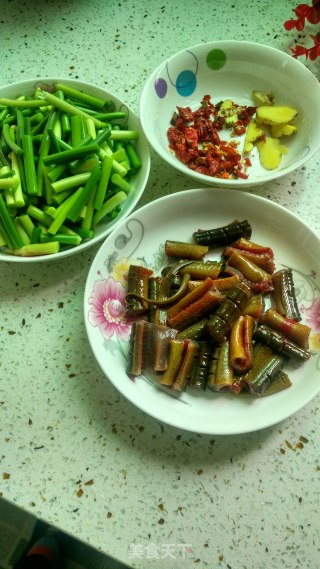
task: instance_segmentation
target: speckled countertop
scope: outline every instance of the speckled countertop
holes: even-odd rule
[[[319,492],[320,474],[319,441],[320,427],[319,396],[287,421],[256,433],[228,437],[195,435],[158,423],[128,403],[103,376],[89,348],[83,320],[83,294],[87,274],[98,246],[65,261],[28,266],[1,263],[0,272],[0,330],[1,352],[0,396],[0,493],[9,500],[138,569],[197,567],[237,569],[319,568],[320,551]],[[58,75],[93,82],[120,94],[137,112],[140,93],[146,77],[164,58],[190,45],[212,40],[231,39],[258,41],[287,51],[295,35],[284,31],[283,22],[291,16],[293,3],[288,0],[223,1],[135,0],[44,0],[40,2],[0,0],[0,53],[2,85],[26,78]],[[289,208],[320,234],[319,156],[313,157],[300,171],[253,191]],[[165,165],[153,153],[150,180],[139,205],[166,194],[194,187],[194,183]],[[320,78],[319,63],[312,63],[311,70]]]

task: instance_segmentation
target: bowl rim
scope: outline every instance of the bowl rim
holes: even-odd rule
[[[277,56],[293,65],[309,78],[319,90],[319,101],[320,99],[320,83],[316,77],[308,67],[300,61],[284,51],[274,47],[258,42],[243,40],[213,40],[213,41],[198,43],[184,48],[165,59],[151,72],[147,78],[140,94],[139,107],[139,114],[142,128],[152,149],[168,164],[186,176],[193,178],[200,184],[219,187],[227,189],[242,189],[270,183],[286,175],[291,173],[305,164],[320,149],[320,137],[312,150],[308,153],[307,157],[303,157],[284,168],[278,170],[277,172],[273,171],[272,177],[256,181],[250,181],[250,177],[246,179],[227,180],[220,178],[211,177],[201,174],[190,169],[168,152],[164,152],[160,144],[154,142],[154,137],[150,134],[149,125],[145,119],[144,109],[146,105],[147,93],[153,80],[167,64],[186,52],[207,47],[235,47],[239,46],[258,49],[264,52],[267,51]]]
[[[147,185],[150,173],[151,161],[150,149],[148,140],[142,128],[141,121],[139,115],[133,111],[130,105],[120,98],[110,90],[88,81],[58,76],[51,76],[45,77],[41,76],[35,78],[25,79],[4,85],[0,85],[0,97],[4,96],[2,93],[8,89],[29,88],[39,83],[49,84],[57,82],[69,84],[83,89],[87,87],[90,89],[106,94],[118,104],[125,106],[133,118],[140,126],[140,136],[143,136],[146,153],[144,157],[144,163],[145,173],[142,191],[136,192],[129,207],[124,216],[120,216],[112,222],[112,226],[108,229],[104,230],[101,235],[96,235],[90,240],[88,240],[78,245],[53,254],[27,257],[21,257],[3,253],[0,247],[0,262],[16,263],[31,264],[29,263],[49,262],[66,258],[80,253],[106,239],[111,232],[116,229],[121,222],[133,211],[142,195]]]

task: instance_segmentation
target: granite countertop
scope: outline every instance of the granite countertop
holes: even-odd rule
[[[129,403],[104,377],[89,347],[83,320],[83,294],[87,275],[98,245],[65,261],[29,265],[2,263],[0,269],[1,335],[0,422],[0,493],[10,501],[136,568],[220,567],[230,569],[280,569],[313,568],[319,566],[319,435],[320,431],[319,396],[292,417],[275,426],[257,432],[234,436],[195,435],[157,422]],[[212,40],[231,39],[257,41],[288,51],[296,34],[284,31],[283,22],[293,15],[290,0],[190,2],[179,0],[116,0],[46,0],[39,2],[1,0],[0,27],[1,85],[32,77],[53,76],[75,78],[105,86],[125,100],[137,113],[140,92],[148,75],[163,59],[188,46]],[[279,203],[302,218],[318,235],[320,231],[320,204],[318,192],[320,159],[317,154],[301,169],[277,181],[248,191]],[[152,167],[149,181],[139,206],[160,196],[194,187],[193,182],[164,163],[152,152]],[[320,78],[319,62],[309,63],[311,70]]]

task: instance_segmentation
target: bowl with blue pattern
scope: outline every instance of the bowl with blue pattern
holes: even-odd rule
[[[311,71],[302,63],[287,53],[266,45],[244,41],[217,41],[185,48],[161,63],[149,76],[143,88],[140,99],[140,121],[145,134],[153,150],[168,164],[180,172],[195,179],[200,184],[228,188],[245,188],[270,182],[302,167],[316,152],[320,146],[320,84]],[[288,122],[284,114],[274,122],[273,115],[269,122],[261,121],[262,108],[268,105],[283,109],[287,107],[296,111],[294,119],[290,121],[290,137],[287,130],[281,130]],[[250,152],[245,144],[250,121],[264,133],[256,138]],[[205,125],[207,138],[200,138],[199,118],[203,118],[204,107],[207,121]],[[270,165],[270,155],[275,149],[278,159]],[[270,149],[262,143],[272,138]],[[212,110],[211,116],[207,111],[209,105]],[[233,127],[238,122],[238,132]],[[266,159],[262,158],[268,149]],[[257,94],[262,97],[257,101]]]

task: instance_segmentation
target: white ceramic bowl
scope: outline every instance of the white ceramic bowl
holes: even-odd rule
[[[217,41],[187,48],[172,56],[158,66],[148,78],[141,95],[140,104],[140,118],[143,129],[151,146],[166,162],[181,172],[197,180],[199,184],[206,184],[228,188],[243,188],[265,183],[280,177],[302,166],[320,148],[320,86],[318,80],[303,64],[284,52],[261,44],[237,41]],[[209,94],[214,104],[225,99],[230,99],[239,104],[253,105],[252,94],[253,89],[274,94],[276,105],[289,105],[298,109],[299,114],[295,122],[300,130],[293,136],[287,137],[282,141],[288,148],[288,153],[282,157],[281,165],[276,170],[267,170],[261,167],[256,147],[252,153],[252,167],[248,169],[249,179],[226,180],[212,177],[195,172],[178,160],[168,146],[167,132],[171,118],[177,106],[197,108],[203,96]]]
[[[162,197],[133,212],[101,245],[88,273],[84,297],[84,318],[88,337],[93,353],[103,372],[120,393],[139,408],[155,418],[172,426],[196,433],[216,435],[233,435],[257,430],[268,427],[282,421],[300,409],[320,392],[320,356],[318,308],[320,304],[320,258],[316,253],[320,247],[320,239],[294,214],[270,200],[250,193],[234,190],[226,191],[208,187],[187,190]],[[252,227],[252,238],[258,243],[268,245],[274,251],[276,267],[288,266],[292,269],[298,303],[304,323],[311,327],[310,344],[312,355],[308,361],[299,366],[284,364],[292,383],[292,387],[267,397],[251,398],[188,388],[177,396],[148,374],[138,377],[133,381],[127,374],[130,335],[132,322],[125,314],[125,295],[127,288],[127,271],[131,262],[140,264],[141,260],[158,275],[167,261],[164,251],[164,240],[168,238],[179,241],[189,241],[196,228],[222,227],[234,219],[247,219]],[[211,259],[219,259],[222,252],[223,247],[212,250]]]
[[[134,208],[141,196],[146,186],[148,180],[150,169],[150,154],[148,142],[142,130],[139,119],[132,111],[125,102],[112,93],[103,88],[81,81],[62,78],[40,78],[38,79],[28,80],[1,87],[0,88],[0,98],[15,98],[22,94],[29,95],[33,93],[35,86],[42,84],[51,85],[56,82],[64,83],[69,86],[87,93],[93,96],[107,100],[112,100],[115,104],[117,110],[126,110],[128,117],[126,121],[130,130],[138,130],[140,134],[137,143],[137,150],[142,161],[142,166],[138,172],[132,177],[130,181],[132,188],[126,199],[121,205],[121,211],[117,217],[112,221],[103,220],[97,224],[95,231],[95,235],[92,239],[84,240],[80,245],[62,250],[58,253],[47,255],[32,257],[19,257],[5,253],[0,249],[0,261],[5,261],[25,263],[44,262],[61,259],[80,252],[96,244],[106,238],[108,234],[116,228],[130,213]]]

